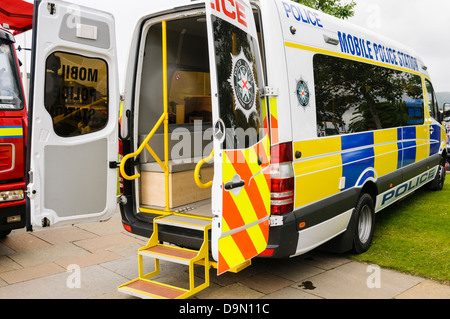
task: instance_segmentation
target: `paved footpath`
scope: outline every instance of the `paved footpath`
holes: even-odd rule
[[[121,299],[133,297],[117,292],[119,285],[137,277],[138,273],[137,258],[137,249],[146,243],[147,239],[127,233],[121,225],[120,214],[117,212],[108,222],[87,224],[79,226],[28,233],[24,230],[16,230],[4,239],[0,239],[0,299]],[[352,261],[340,255],[314,251],[306,255],[284,260],[254,259],[252,266],[236,274],[230,273],[217,277],[213,268],[210,272],[211,286],[190,299],[393,299],[450,299],[450,286],[366,264]],[[188,280],[187,266],[161,263],[161,272],[158,276],[160,282],[186,287]],[[195,273],[197,282],[202,283],[202,270],[199,266]],[[153,262],[147,259],[144,263],[149,272],[153,267]]]

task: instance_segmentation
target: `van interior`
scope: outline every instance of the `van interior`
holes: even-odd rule
[[[208,157],[212,150],[212,113],[208,48],[205,15],[166,21],[167,51],[167,89],[168,99],[167,107],[169,120],[168,127],[169,189],[170,210],[211,217],[211,188],[204,189],[197,186],[194,179],[195,166],[203,158]],[[157,123],[164,111],[162,22],[148,24],[146,36],[144,35],[143,51],[141,57],[140,88],[137,94],[138,122],[138,148]],[[165,177],[163,168],[146,147],[139,156],[141,178],[137,183],[141,211],[145,211],[145,208],[165,210]],[[164,143],[164,123],[162,123],[147,143],[163,164],[165,160]],[[212,161],[202,165],[200,178],[203,184],[213,179],[213,165]]]

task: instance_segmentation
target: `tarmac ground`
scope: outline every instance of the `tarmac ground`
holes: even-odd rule
[[[23,229],[14,231],[5,238],[0,239],[0,299],[137,299],[117,291],[118,286],[137,277],[138,273],[137,249],[146,243],[147,239],[127,232],[122,226],[118,210],[109,221],[98,223],[93,223],[63,228],[32,232],[27,232]],[[342,255],[314,251],[308,254],[289,259],[278,260],[258,258],[253,259],[251,266],[238,273],[227,273],[217,277],[215,268],[210,270],[210,286],[189,299],[200,299],[241,299],[431,299],[450,299],[450,286],[422,278],[380,268],[376,265],[370,265],[349,260]],[[161,272],[157,277],[159,281],[173,285],[188,288],[188,267],[161,261]],[[203,282],[203,270],[201,266],[195,268],[196,282]],[[154,266],[151,260],[145,259],[144,266],[149,273]]]

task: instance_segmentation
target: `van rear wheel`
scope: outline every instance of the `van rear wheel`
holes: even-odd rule
[[[354,211],[353,222],[353,250],[359,254],[364,252],[368,250],[371,245],[373,237],[375,225],[375,214],[374,203],[372,198],[368,193],[364,193],[359,199]]]
[[[435,179],[429,183],[429,189],[436,191],[439,191],[443,189],[444,184],[446,176],[446,171],[445,167],[446,165],[446,161],[443,157],[438,167],[438,171],[437,171]]]

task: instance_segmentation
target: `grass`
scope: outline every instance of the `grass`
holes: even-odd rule
[[[450,174],[448,174],[442,191],[430,191],[425,188],[420,189],[410,196],[377,213],[375,231],[372,246],[368,251],[362,254],[348,256],[354,260],[376,264],[382,267],[437,281],[450,285]]]

